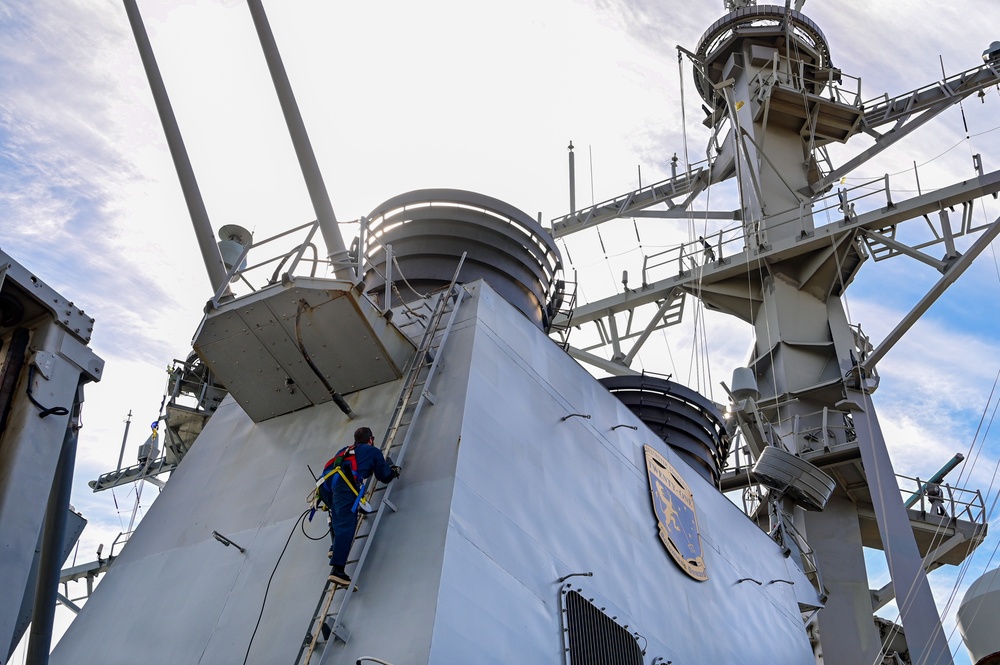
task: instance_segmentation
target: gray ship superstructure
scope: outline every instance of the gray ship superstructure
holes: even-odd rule
[[[876,364],[1000,231],[1000,220],[976,225],[971,209],[976,199],[1000,192],[1000,172],[985,172],[949,187],[899,200],[887,178],[853,187],[841,185],[845,176],[960,100],[1000,82],[1000,48],[983,53],[984,64],[896,97],[862,98],[859,81],[834,66],[830,43],[799,2],[776,6],[733,0],[685,56],[712,133],[709,160],[677,167],[670,178],[587,208],[573,210],[546,228],[519,208],[484,194],[452,189],[417,190],[389,199],[360,220],[354,241],[345,244],[259,0],[248,0],[316,214],[316,220],[264,240],[225,226],[220,254],[134,2],[126,3],[213,286],[189,363],[229,392],[210,417],[199,414],[197,442],[177,444],[184,454],[161,494],[51,656],[54,662],[341,663],[718,663],[941,664],[953,662],[925,574],[937,566],[961,563],[986,536],[986,508],[978,491],[946,485],[944,474],[901,486],[892,469],[872,397],[880,382]],[[725,180],[737,183],[739,210],[698,212],[721,229],[683,243],[644,265],[641,284],[614,296],[581,304],[554,239],[626,216],[685,218],[697,196]],[[685,386],[631,367],[649,337],[680,322],[693,299],[754,327],[752,354],[727,384],[728,404],[718,405]],[[346,587],[329,583],[324,513],[308,520],[318,470],[361,424],[377,431],[381,447],[404,469],[399,481],[367,488],[377,511],[362,520],[347,569],[354,581]],[[883,341],[872,342],[849,320],[841,299],[864,263],[896,257],[916,259],[940,271],[941,279]],[[885,550],[892,580],[884,589],[869,590],[863,547]],[[838,166],[828,149],[865,134],[871,146]],[[873,618],[873,611],[896,598],[900,624]],[[927,497],[930,481],[949,490],[942,515]],[[151,580],[158,584],[155,622],[144,610]],[[752,497],[745,513],[725,492]],[[95,484],[127,481],[121,469]],[[583,367],[588,364],[609,375],[598,381]],[[924,237],[911,232],[911,219],[925,224]]]

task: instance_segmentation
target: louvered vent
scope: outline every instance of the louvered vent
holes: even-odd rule
[[[611,663],[618,665],[643,665],[643,655],[634,636],[626,629],[585,598],[575,590],[570,590],[564,594],[565,604],[569,665],[607,665]]]

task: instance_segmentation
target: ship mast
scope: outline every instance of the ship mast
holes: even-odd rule
[[[952,663],[925,571],[924,554],[933,566],[951,549],[932,545],[927,536],[941,526],[929,516],[916,516],[905,508],[870,394],[879,386],[875,364],[1000,231],[1000,219],[974,230],[971,223],[971,201],[1000,190],[999,171],[899,203],[893,201],[888,179],[876,181],[878,201],[861,202],[862,191],[830,188],[845,175],[965,97],[998,82],[1000,74],[990,63],[900,96],[863,103],[859,82],[834,67],[827,38],[813,21],[799,11],[804,2],[759,6],[752,0],[726,0],[727,13],[706,31],[694,52],[680,49],[693,63],[697,90],[706,104],[706,121],[720,147],[715,158],[655,184],[552,221],[555,235],[564,235],[636,212],[663,203],[668,207],[657,216],[681,218],[696,195],[715,183],[734,177],[740,191],[739,232],[722,232],[677,248],[677,275],[580,307],[572,315],[573,326],[594,322],[611,335],[612,361],[599,359],[590,349],[570,349],[573,356],[618,374],[635,372],[628,366],[650,331],[677,323],[685,295],[699,297],[706,307],[735,316],[753,325],[756,340],[749,366],[758,386],[757,400],[738,400],[733,410],[758,434],[748,437],[754,461],[774,447],[829,473],[838,485],[823,511],[805,510],[780,491],[770,492],[770,531],[788,550],[822,572],[815,582],[828,601],[819,615],[817,653],[830,665],[879,662],[885,648],[873,622],[859,620],[895,596],[913,663]],[[943,275],[938,283],[877,349],[849,320],[841,298],[866,259],[905,255],[935,266]],[[884,549],[893,582],[880,593],[869,592],[863,546]],[[824,148],[831,143],[845,143],[861,132],[877,137],[873,146],[839,168],[832,165]],[[911,247],[896,239],[896,227],[909,220],[933,217],[936,240]],[[986,525],[973,518],[952,520],[954,542],[983,540]],[[955,250],[955,237],[976,230],[983,231],[964,254]],[[745,488],[746,470],[722,478],[722,490]],[[962,224],[949,218],[950,207],[963,206]],[[818,227],[813,214],[822,212],[836,221]],[[943,259],[925,253],[930,245],[944,248]],[[646,310],[646,329],[632,320]],[[628,313],[628,327],[616,323],[615,316]]]

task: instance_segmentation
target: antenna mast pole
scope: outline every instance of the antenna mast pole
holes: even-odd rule
[[[147,77],[180,183],[214,294],[226,285],[224,294],[231,294],[225,279],[227,272],[214,237],[210,221],[174,114],[135,0],[123,0],[126,11]]]
[[[354,276],[351,269],[347,249],[337,224],[335,213],[304,124],[264,10],[260,0],[246,0],[252,16],[270,73],[305,181],[328,253],[328,257],[338,278],[353,280]]]

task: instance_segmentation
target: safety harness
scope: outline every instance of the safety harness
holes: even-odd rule
[[[324,475],[320,477],[316,484],[317,490],[328,480],[335,475],[339,475],[348,485],[357,497],[358,491],[355,487],[355,480],[357,476],[357,461],[354,449],[356,444],[352,444],[339,452],[325,467],[334,467],[328,471],[324,470]],[[345,460],[349,463],[352,476],[349,480],[342,468]]]
[[[316,503],[324,503],[320,489],[327,481],[337,475],[343,480],[355,495],[356,499],[351,511],[356,513],[359,507],[366,513],[372,511],[363,495],[364,489],[364,481],[357,487],[358,474],[357,469],[357,457],[354,449],[356,444],[352,444],[338,452],[336,456],[326,464],[323,474],[316,483]],[[345,462],[349,467],[352,473],[349,479],[344,470]]]

